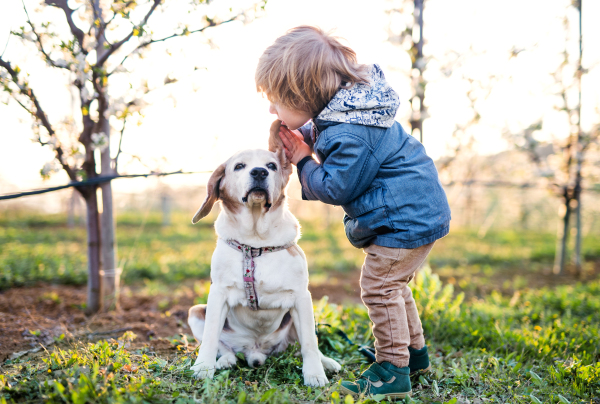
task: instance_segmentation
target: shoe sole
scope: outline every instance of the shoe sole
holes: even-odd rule
[[[411,391],[402,393],[392,393],[384,394],[386,398],[405,398],[408,396],[412,396],[412,389]],[[357,397],[361,394],[352,391],[352,390],[348,389],[343,386],[339,386],[341,387],[341,391],[347,394],[349,394],[355,397]]]
[[[419,374],[424,374],[428,372],[432,369],[432,366],[430,364],[426,369],[422,369],[414,371],[410,373],[411,376]]]

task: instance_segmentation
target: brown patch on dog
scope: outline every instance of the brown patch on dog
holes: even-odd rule
[[[290,176],[292,172],[291,162],[287,158],[285,154],[285,150],[283,142],[279,136],[279,129],[281,126],[281,120],[275,120],[271,125],[270,130],[270,134],[268,143],[268,147],[269,151],[273,152],[277,155],[280,162],[281,169],[281,173],[283,177],[284,182],[284,186],[287,185]]]
[[[286,197],[285,193],[282,193],[282,194],[279,198],[271,207],[272,209],[276,209],[282,205],[286,198]]]
[[[193,306],[189,309],[189,313],[188,316],[191,317],[195,317],[202,320],[205,320],[206,312],[206,305],[204,304],[201,304]]]
[[[290,247],[289,247],[285,250],[293,257],[298,256],[300,253],[299,246],[298,246],[295,244]]]
[[[222,188],[219,192],[219,197],[224,207],[225,208],[232,213],[237,214],[242,204],[236,199],[232,197],[228,193],[226,189],[227,188]]]
[[[198,211],[197,211],[192,220],[192,223],[195,224],[201,219],[208,215],[212,209],[213,205],[219,198],[220,185],[221,181],[225,174],[227,162],[225,162],[218,167],[212,174],[208,182],[207,187],[207,194],[206,198],[204,202]]]

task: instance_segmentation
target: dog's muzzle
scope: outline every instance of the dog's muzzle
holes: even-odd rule
[[[251,181],[251,186],[248,192],[242,199],[244,203],[248,202],[248,197],[253,193],[261,193],[264,195],[266,202],[265,206],[270,207],[268,187],[266,183],[266,179],[270,173],[265,169],[260,167],[256,167],[250,171]]]

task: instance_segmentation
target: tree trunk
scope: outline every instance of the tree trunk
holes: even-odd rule
[[[411,136],[418,136],[421,143],[423,143],[423,122],[426,110],[424,103],[424,92],[425,82],[423,76],[424,66],[423,50],[424,38],[423,34],[424,24],[423,16],[424,6],[424,0],[414,0],[414,19],[412,31],[413,37],[413,45],[411,50],[411,54],[413,58],[412,66],[413,94],[411,101],[412,110],[410,122],[411,126]],[[414,76],[414,71],[418,71],[418,77]]]
[[[102,229],[102,237],[101,252],[103,268],[102,277],[102,286],[103,310],[108,311],[118,309],[119,305],[118,301],[119,293],[118,287],[119,283],[120,269],[117,268],[116,257],[115,222],[113,208],[113,199],[111,182],[106,182],[101,184],[103,208],[101,219]],[[108,108],[108,86],[104,83],[100,85],[102,89],[102,93],[99,98],[99,129],[106,135],[107,146],[101,153],[101,176],[111,176],[115,174],[110,153],[110,133],[111,129],[108,117],[105,115]],[[104,35],[97,29],[97,42],[96,51],[100,58],[106,51],[105,44],[107,43]],[[99,17],[100,21],[104,22],[104,13],[99,0],[94,0],[93,5],[95,12]]]
[[[576,235],[574,257],[575,270],[578,277],[582,275],[582,259],[581,255],[582,233],[582,225],[581,221],[582,207],[581,187],[582,177],[583,151],[582,139],[581,120],[582,83],[582,76],[583,72],[582,63],[582,0],[578,1],[573,3],[578,8],[579,16],[579,47],[578,70],[577,74],[578,90],[577,121],[577,128],[576,163],[576,180],[574,193],[574,197],[577,203],[576,210]]]
[[[562,216],[558,224],[557,237],[557,242],[553,272],[558,275],[564,274],[567,251],[567,247],[569,224],[571,212],[570,200],[567,194],[567,190],[564,190],[565,194],[563,198],[564,204],[559,209],[559,216]]]
[[[88,260],[88,289],[86,314],[92,314],[98,312],[101,306],[100,258],[101,231],[100,226],[96,188],[94,185],[85,198],[87,213]]]

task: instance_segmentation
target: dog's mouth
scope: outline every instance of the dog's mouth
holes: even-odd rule
[[[265,201],[265,207],[270,207],[271,205],[269,202],[269,194],[267,190],[261,187],[252,187],[242,199],[244,203],[248,202],[248,198],[252,195],[256,197],[257,199],[261,199],[261,196]]]

